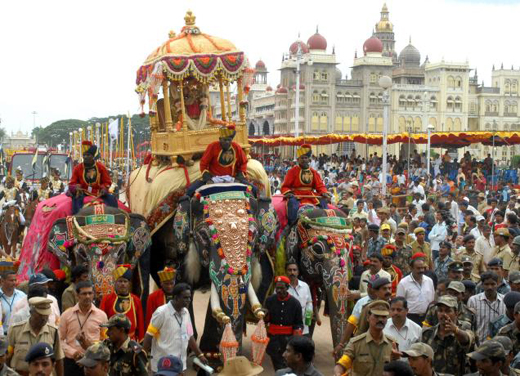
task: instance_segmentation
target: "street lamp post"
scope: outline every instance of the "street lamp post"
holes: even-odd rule
[[[431,133],[434,129],[434,126],[430,124],[427,127],[428,136],[427,155],[427,178],[426,187],[429,188],[430,186],[430,163],[431,143]]]
[[[497,128],[497,124],[496,120],[493,120],[493,134],[492,156],[492,165],[491,184],[491,190],[493,190],[494,186],[495,165],[495,133]]]
[[[383,201],[386,196],[387,188],[387,143],[389,123],[389,111],[390,105],[389,90],[392,85],[392,79],[387,76],[382,76],[379,80],[379,86],[384,89],[383,98],[383,105],[384,109],[383,114],[383,145],[382,180],[382,191]]]
[[[83,155],[82,148],[82,143],[83,129],[81,128],[78,129],[79,139],[79,159],[82,159]]]

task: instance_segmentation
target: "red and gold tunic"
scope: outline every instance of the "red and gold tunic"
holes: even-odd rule
[[[389,273],[392,279],[391,282],[392,292],[392,296],[395,297],[398,283],[399,283],[403,276],[403,274],[401,270],[397,267],[393,265],[389,266],[391,267],[385,268],[384,269],[385,271]]]
[[[318,197],[327,192],[327,190],[318,172],[311,168],[303,169],[298,165],[291,168],[287,173],[281,188],[281,193],[284,194],[291,192],[298,198],[298,196],[314,196]],[[308,204],[317,205],[320,203],[318,199],[302,197],[304,198],[299,198],[301,204]]]
[[[145,323],[144,329],[148,328],[151,318],[154,312],[161,306],[169,302],[172,298],[172,296],[167,297],[162,289],[159,289],[148,296]]]
[[[144,337],[145,330],[144,329],[144,321],[141,301],[136,295],[132,294],[128,296],[120,296],[114,292],[104,296],[100,304],[100,309],[104,311],[109,319],[114,315],[120,313],[125,314],[131,322],[131,328],[129,333],[130,339],[140,342]]]
[[[208,145],[204,153],[200,162],[200,169],[201,173],[208,172],[214,176],[223,176],[227,175],[235,177],[238,172],[240,172],[246,177],[247,163],[247,157],[240,145],[234,142],[231,143],[231,147],[227,150],[223,151],[219,141],[217,141]]]
[[[103,164],[99,162],[95,162],[94,168],[91,171],[95,172],[95,176],[86,176],[85,171],[85,167],[83,163],[78,164],[74,169],[69,184],[69,186],[80,184],[82,188],[87,192],[85,193],[95,196],[99,194],[100,190],[104,188],[108,190],[112,183],[110,176],[106,168]],[[93,182],[89,183],[86,181],[95,179]]]

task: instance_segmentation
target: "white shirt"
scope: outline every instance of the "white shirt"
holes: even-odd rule
[[[473,309],[476,313],[477,336],[478,336],[482,344],[489,334],[489,323],[491,322],[500,316],[506,314],[506,308],[503,302],[503,294],[497,293],[496,299],[492,302],[487,299],[484,292],[470,297],[468,301],[468,307]]]
[[[399,351],[405,351],[409,349],[411,345],[417,342],[421,341],[422,332],[422,328],[414,322],[407,318],[404,324],[399,331],[393,323],[393,319],[388,319],[386,325],[384,329],[384,334],[390,336],[398,343],[399,347]]]
[[[493,258],[495,253],[494,250],[495,244],[494,239],[492,234],[490,234],[489,239],[488,239],[483,236],[477,238],[475,245],[475,251],[483,256],[483,260],[486,265]]]
[[[8,323],[9,327],[13,324],[28,319],[30,316],[30,311],[28,302],[27,298],[17,302],[14,306],[11,315],[10,320]],[[47,294],[46,298],[52,300],[51,307],[51,313],[49,317],[48,322],[56,326],[59,326],[60,315],[60,311],[57,299],[51,294]]]
[[[157,372],[157,363],[160,358],[164,356],[173,355],[179,357],[183,363],[183,370],[186,370],[187,351],[189,340],[193,335],[193,326],[187,309],[183,308],[180,313],[176,311],[171,303],[167,303],[158,308],[153,314],[148,328],[146,333],[153,336],[151,351],[153,359],[151,362],[152,366],[152,371]]]
[[[411,273],[400,281],[397,287],[396,296],[403,296],[407,301],[409,309],[409,313],[414,314],[425,314],[429,305],[434,299],[435,295],[435,291],[432,279],[425,275],[422,276],[422,283],[420,284],[414,279]]]
[[[299,301],[302,308],[302,318],[304,322],[304,329],[302,334],[309,334],[309,327],[305,323],[305,314],[307,310],[313,312],[312,298],[310,289],[307,283],[300,280],[298,280],[298,284],[295,289],[292,285],[289,286],[288,291],[290,295],[294,297]]]
[[[362,297],[367,296],[368,292],[367,289],[368,281],[376,276],[379,278],[387,278],[390,282],[392,279],[391,275],[387,272],[381,268],[374,276],[371,272],[369,268],[368,270],[364,271],[361,276],[359,288],[361,298]]]
[[[440,246],[440,243],[446,239],[448,234],[446,226],[444,222],[440,223],[442,224],[437,223],[434,225],[428,236],[429,242],[430,240],[431,250],[439,250]]]
[[[459,208],[458,204],[454,201],[451,201],[450,212],[450,213],[455,221],[458,227],[459,225],[459,229],[460,231],[459,214]]]
[[[412,193],[420,193],[422,196],[423,197],[425,196],[425,192],[423,186],[420,184],[419,183],[416,187],[415,183],[412,189]]]

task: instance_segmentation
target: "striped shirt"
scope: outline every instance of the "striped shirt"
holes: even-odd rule
[[[476,313],[477,331],[477,335],[481,344],[485,341],[489,333],[489,324],[500,316],[506,314],[506,308],[504,303],[502,294],[498,293],[496,299],[492,302],[487,299],[484,292],[468,298],[468,307],[473,309]]]

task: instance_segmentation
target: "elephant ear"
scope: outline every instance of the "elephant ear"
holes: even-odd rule
[[[258,231],[256,248],[259,253],[264,253],[266,249],[269,249],[275,245],[275,238],[279,228],[279,222],[275,211],[270,199],[262,198],[258,200],[258,208],[256,217],[258,226]]]
[[[48,250],[57,257],[60,261],[62,265],[71,266],[71,260],[70,253],[72,250],[66,223],[66,219],[58,219],[54,224],[51,229],[49,236],[48,245]]]
[[[186,254],[189,250],[190,219],[189,216],[189,200],[181,199],[173,220],[173,224],[174,236],[177,243],[177,248],[181,254]]]

